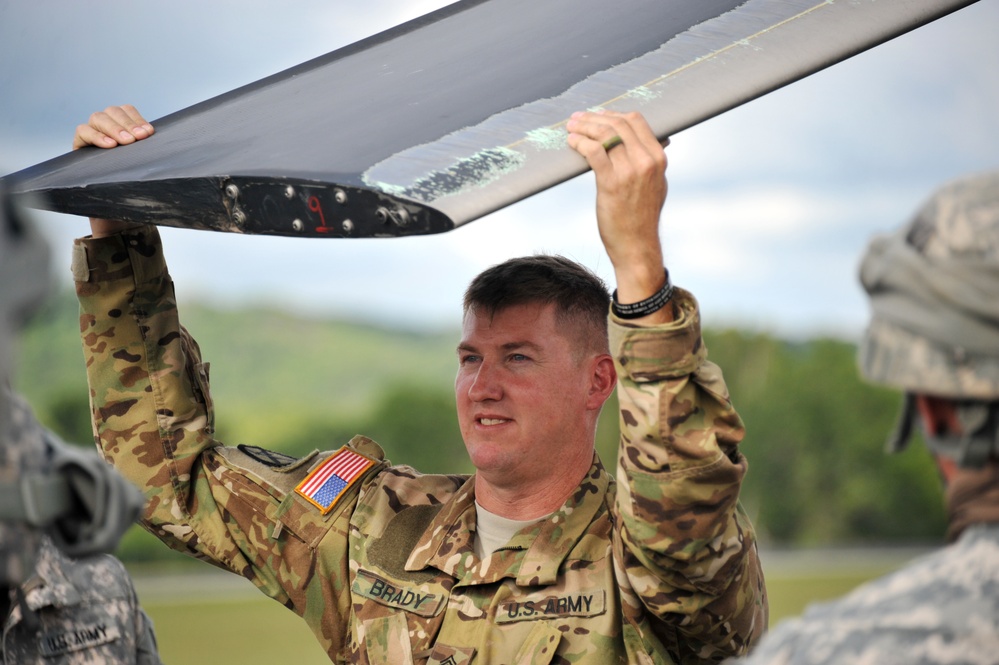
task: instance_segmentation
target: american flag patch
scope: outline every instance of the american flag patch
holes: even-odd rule
[[[295,491],[326,514],[331,510],[338,500],[355,481],[360,478],[367,469],[374,465],[374,461],[346,447],[342,447],[318,466],[297,486]]]

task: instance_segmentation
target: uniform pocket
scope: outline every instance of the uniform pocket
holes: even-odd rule
[[[388,663],[405,665],[414,663],[411,646],[408,626],[405,615],[401,613],[397,613],[387,616],[363,621],[365,647],[369,663]]]
[[[517,665],[547,665],[553,659],[562,636],[561,632],[552,622],[542,621],[536,623],[518,652],[513,662]]]

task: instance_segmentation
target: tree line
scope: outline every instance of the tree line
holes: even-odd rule
[[[790,342],[762,333],[731,329],[704,331],[710,359],[722,367],[734,402],[747,427],[741,448],[750,463],[742,498],[764,544],[783,546],[939,542],[945,522],[940,482],[927,452],[919,445],[900,455],[884,455],[884,442],[895,421],[902,398],[897,392],[868,384],[858,376],[854,344],[832,338]],[[471,473],[455,418],[452,387],[458,330],[431,334],[388,329],[341,321],[301,318],[281,312],[189,306],[182,313],[213,367],[218,439],[230,444],[253,443],[294,455],[337,447],[359,432],[379,442],[394,463],[411,465],[424,472]],[[15,388],[27,396],[40,420],[68,441],[88,445],[92,439],[82,354],[77,336],[76,303],[70,294],[60,294],[34,319],[20,341]],[[609,469],[616,465],[617,427],[616,398],[602,412],[596,449]],[[122,558],[157,558],[165,548],[142,536],[129,536]]]

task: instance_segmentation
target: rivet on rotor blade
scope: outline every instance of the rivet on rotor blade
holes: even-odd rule
[[[345,191],[339,188],[334,190],[334,198],[337,203],[342,205],[347,202],[347,195]]]
[[[247,216],[243,211],[239,209],[235,209],[232,214],[233,220],[238,226],[243,226],[247,220]]]
[[[305,229],[304,224],[301,220],[296,218],[292,222],[292,229],[297,232],[301,232]]]
[[[376,215],[381,222],[388,222],[390,219],[396,226],[403,227],[408,225],[410,221],[409,212],[402,208],[398,208],[391,210],[385,207],[379,207],[376,211]]]
[[[403,227],[408,226],[411,220],[408,211],[401,207],[395,209],[395,215],[392,216],[394,221],[398,226]]]
[[[352,233],[354,229],[354,225],[352,221],[347,219],[342,222],[342,228],[344,232],[348,234]]]
[[[229,183],[225,188],[225,192],[228,197],[232,199],[236,199],[239,195],[239,188],[235,184]]]
[[[284,194],[286,198],[291,199],[295,196],[295,192],[294,188],[290,185],[287,185],[285,189]]]

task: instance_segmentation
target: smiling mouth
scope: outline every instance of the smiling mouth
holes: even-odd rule
[[[502,424],[510,421],[508,419],[490,418],[481,418],[477,421],[481,424],[487,426],[492,426]]]

